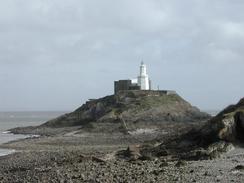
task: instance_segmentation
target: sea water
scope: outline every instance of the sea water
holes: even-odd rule
[[[21,135],[15,135],[11,134],[8,130],[12,128],[18,127],[31,126],[36,126],[41,124],[49,120],[59,116],[67,112],[60,111],[58,112],[0,112],[0,144],[2,144],[11,141],[26,138],[29,136]],[[6,155],[11,153],[15,151],[14,150],[0,149],[0,156]]]

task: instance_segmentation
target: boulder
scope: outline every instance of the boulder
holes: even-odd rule
[[[133,161],[137,160],[141,157],[142,157],[141,153],[140,152],[140,146],[138,145],[131,145],[125,150],[124,150],[117,152],[117,157],[123,159],[130,160],[128,161]]]
[[[207,142],[214,142],[220,140],[231,142],[241,141],[244,140],[244,99],[241,99],[240,102],[235,105],[232,105],[228,107],[221,112],[215,117],[210,120],[200,131],[200,133],[203,139]]]

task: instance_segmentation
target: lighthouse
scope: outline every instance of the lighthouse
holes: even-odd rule
[[[138,77],[138,85],[140,86],[141,90],[150,90],[151,87],[149,86],[151,85],[150,82],[149,77],[147,73],[147,68],[143,61],[141,63],[140,69],[140,73]]]
[[[152,83],[147,72],[147,67],[142,60],[140,67],[140,72],[138,77],[134,79],[126,79],[122,80],[114,81],[114,94],[116,95],[120,93],[121,91],[122,93],[124,92],[126,93],[131,91],[138,94],[139,93],[145,95],[145,94],[149,96],[170,95],[175,95],[176,93],[176,91],[170,90],[153,90],[152,87]]]
[[[120,91],[137,90],[151,90],[151,81],[147,73],[147,68],[143,61],[142,63],[141,61],[140,70],[140,72],[138,77],[135,79],[130,79],[115,81],[114,84],[114,93],[116,94]]]

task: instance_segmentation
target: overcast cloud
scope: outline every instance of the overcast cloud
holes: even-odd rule
[[[88,99],[100,97],[113,93],[113,80],[137,77],[141,58],[148,65],[149,73],[155,88],[176,90],[180,95],[193,104],[203,109],[220,109],[231,103],[237,102],[244,94],[244,79],[243,75],[244,65],[244,0],[160,0],[32,0],[0,0],[0,110],[72,110],[79,106]]]

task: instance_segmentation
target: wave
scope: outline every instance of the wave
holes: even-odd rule
[[[0,149],[0,156],[4,156],[15,153],[16,151],[16,150],[2,149]]]
[[[12,132],[8,131],[4,131],[4,132],[1,133],[3,134],[10,134]]]

